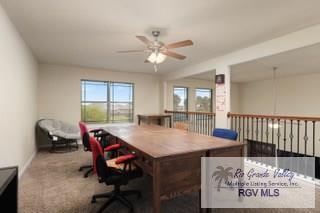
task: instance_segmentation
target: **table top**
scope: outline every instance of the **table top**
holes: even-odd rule
[[[0,194],[2,194],[2,193],[6,188],[14,176],[17,175],[17,167],[9,167],[7,168],[0,168]]]
[[[169,114],[140,114],[136,115],[139,117],[152,118],[158,118],[167,117],[171,117],[171,115]]]
[[[160,126],[152,125],[146,125],[142,126],[134,125],[129,126],[123,126],[105,127],[104,129],[109,133],[148,155],[154,158],[158,158],[176,155],[189,153],[199,151],[205,151],[215,149],[219,149],[231,147],[243,146],[243,143],[241,142],[234,141],[220,138],[192,133],[182,130],[170,128],[165,128]]]

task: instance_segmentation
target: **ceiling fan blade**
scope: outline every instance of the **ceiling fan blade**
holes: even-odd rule
[[[148,45],[151,41],[146,37],[144,36],[136,36],[136,38],[137,38],[144,43]]]
[[[170,51],[166,50],[168,51],[165,51],[161,52],[161,53],[170,57],[176,58],[177,59],[182,60],[186,58],[186,56],[180,54]]]
[[[176,42],[171,44],[165,45],[165,48],[170,49],[182,47],[187,46],[193,45],[193,42],[190,40],[183,40],[185,41]]]
[[[145,50],[127,50],[125,51],[117,51],[117,53],[126,53],[139,52],[145,52]]]

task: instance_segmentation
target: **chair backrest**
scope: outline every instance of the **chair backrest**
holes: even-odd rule
[[[83,134],[87,132],[88,133],[89,132],[87,127],[85,123],[80,121],[79,124],[81,136],[85,135]]]
[[[188,124],[184,122],[175,122],[174,124],[174,128],[184,130],[188,130]]]
[[[228,139],[233,140],[237,140],[238,134],[236,131],[228,129],[216,128],[213,131],[212,136]]]
[[[87,151],[91,151],[90,143],[89,140],[90,138],[88,130],[86,124],[83,122],[79,122],[80,133],[81,135],[82,143],[84,147],[84,150]]]
[[[97,171],[97,166],[96,164],[97,158],[99,155],[103,156],[104,154],[103,150],[100,144],[94,137],[90,137],[90,139],[89,140],[92,153],[93,167],[94,173],[98,172]]]
[[[96,170],[96,173],[98,177],[99,181],[99,182],[103,182],[103,181],[107,180],[110,175],[109,168],[103,155],[99,154],[100,155],[97,155],[94,166],[95,166]]]
[[[82,137],[82,143],[84,147],[84,150],[87,151],[91,151],[91,148],[89,140],[90,140],[90,136],[88,132],[85,132]]]

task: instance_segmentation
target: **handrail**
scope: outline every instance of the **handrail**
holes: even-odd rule
[[[227,115],[228,118],[233,117],[239,117],[262,118],[268,119],[281,120],[290,120],[307,121],[311,121],[313,122],[320,121],[320,117],[312,117],[298,116],[294,116],[278,115],[274,115],[256,114],[245,114],[235,113],[229,112]]]
[[[166,113],[178,113],[191,114],[206,115],[213,115],[214,117],[215,113],[213,112],[199,112],[185,111],[178,111],[168,110],[163,111]]]

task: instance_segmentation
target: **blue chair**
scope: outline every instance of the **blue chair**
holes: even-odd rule
[[[222,138],[233,140],[237,140],[238,134],[236,131],[228,129],[216,128],[213,131],[212,136]]]

